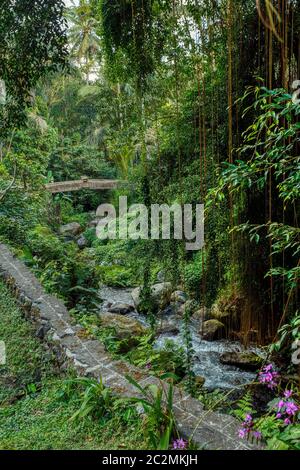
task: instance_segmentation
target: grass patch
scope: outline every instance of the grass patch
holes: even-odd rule
[[[0,281],[0,339],[6,342],[7,364],[0,367],[0,449],[18,449],[45,450],[50,449],[71,450],[80,449],[84,450],[93,449],[111,450],[116,449],[141,449],[146,447],[145,441],[143,437],[143,424],[136,414],[128,411],[125,406],[116,411],[108,421],[98,420],[88,416],[77,422],[69,421],[80,405],[76,393],[67,399],[62,399],[65,383],[73,376],[72,371],[63,373],[58,369],[54,357],[45,349],[43,344],[34,335],[34,330],[31,324],[23,318],[20,310],[7,288]]]

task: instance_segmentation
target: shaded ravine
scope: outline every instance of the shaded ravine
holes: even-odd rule
[[[225,365],[220,362],[220,355],[226,352],[239,351],[246,351],[241,343],[224,340],[214,341],[204,341],[199,333],[201,326],[201,319],[192,319],[190,325],[193,348],[195,352],[193,369],[196,375],[201,376],[205,378],[205,386],[208,390],[221,389],[227,389],[246,384],[255,379],[256,374],[251,372],[247,372],[233,366]],[[101,314],[108,313],[109,308],[116,304],[121,303],[127,304],[132,306],[132,311],[125,316],[133,318],[145,326],[149,326],[147,319],[144,315],[139,314],[135,309],[131,293],[133,289],[129,288],[115,288],[106,286],[102,286],[100,290],[100,296],[103,301],[101,308]],[[183,322],[176,314],[165,314],[159,317],[158,323],[171,326],[167,330],[177,329],[179,333],[173,332],[162,333],[158,335],[154,345],[155,348],[162,349],[166,340],[171,340],[180,346],[184,346],[184,341],[182,332],[183,328]],[[258,348],[253,347],[246,350],[251,352],[261,353]]]

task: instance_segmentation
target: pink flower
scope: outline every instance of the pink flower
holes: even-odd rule
[[[239,438],[244,439],[252,436],[257,440],[262,438],[262,436],[261,432],[253,430],[250,428],[246,428],[244,427],[238,431],[238,434]],[[246,423],[243,423],[243,427],[244,425]],[[254,423],[250,424],[253,425],[253,424]]]
[[[181,438],[180,439],[174,440],[173,443],[173,450],[174,450],[178,449],[183,450],[187,448],[187,446],[188,442]]]
[[[278,405],[278,410],[281,410],[284,406],[285,404],[283,400],[281,400],[279,401],[277,407]]]
[[[259,372],[259,379],[260,383],[265,384],[269,387],[267,388],[273,389],[277,387],[278,383],[279,376],[278,372],[275,371],[273,366],[274,365],[270,364],[266,366]]]
[[[294,416],[299,409],[299,407],[293,402],[291,401],[286,403],[286,414],[290,416]]]
[[[243,423],[242,424],[242,429],[239,430],[238,434],[241,439],[243,439],[248,435],[250,436],[252,429],[254,425],[252,416],[249,414],[247,414]]]
[[[291,396],[293,392],[288,390],[284,392],[284,398],[281,398],[278,402],[276,406],[274,411],[276,412],[276,408],[278,408],[276,415],[277,420],[278,419],[283,419],[284,424],[287,425],[291,424],[291,420],[290,418],[294,417],[300,409],[298,405],[292,400],[288,400]]]

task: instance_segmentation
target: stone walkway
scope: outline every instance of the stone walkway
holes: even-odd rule
[[[41,285],[29,269],[19,260],[14,257],[6,245],[0,244],[0,276],[12,290],[27,318],[31,320],[36,326],[37,336],[47,342],[56,355],[61,365],[74,367],[79,375],[90,376],[98,379],[101,376],[106,386],[112,388],[117,395],[130,397],[138,395],[138,391],[125,378],[125,374],[130,374],[142,386],[152,383],[160,384],[158,379],[148,375],[143,371],[130,365],[123,361],[113,361],[100,342],[85,337],[84,330],[78,325],[74,326],[71,318],[63,302],[51,295],[46,294]],[[180,389],[176,387],[174,397],[174,412],[181,437],[188,438],[193,434],[193,441],[198,444],[200,448],[211,450],[252,450],[257,448],[248,442],[240,440],[237,435],[240,426],[236,419],[230,416],[214,412],[203,411],[203,405]]]

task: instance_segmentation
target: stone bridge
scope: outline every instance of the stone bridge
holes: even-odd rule
[[[117,180],[105,179],[90,179],[87,177],[83,177],[79,180],[57,182],[49,183],[45,185],[45,189],[49,192],[53,194],[64,192],[71,192],[78,191],[83,189],[100,190],[106,190],[113,189],[117,188],[121,181]]]

